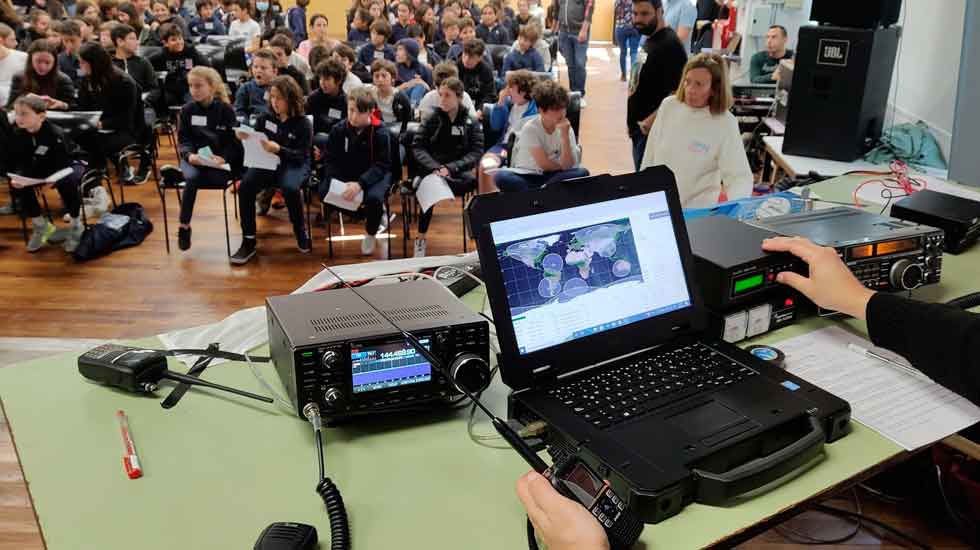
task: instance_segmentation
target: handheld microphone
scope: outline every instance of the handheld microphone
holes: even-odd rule
[[[597,520],[606,532],[612,548],[617,550],[631,547],[635,544],[643,530],[643,525],[634,510],[626,508],[626,502],[616,495],[607,481],[601,479],[585,462],[574,456],[564,456],[551,467],[506,423],[481,402],[478,395],[489,383],[489,374],[486,385],[475,391],[456,383],[458,389],[489,417],[494,428],[509,445],[527,462],[532,469],[546,477],[560,494],[584,506]],[[323,265],[338,281],[383,318],[393,325],[418,352],[436,369],[455,382],[456,370],[447,368],[414,335],[404,330],[365,298],[328,266]],[[537,549],[532,527],[528,519],[528,542],[531,549]]]

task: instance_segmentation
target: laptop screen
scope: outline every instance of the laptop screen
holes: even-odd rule
[[[490,223],[493,242],[497,254],[519,353],[523,355],[688,307],[692,304],[668,206],[666,192],[657,192]]]

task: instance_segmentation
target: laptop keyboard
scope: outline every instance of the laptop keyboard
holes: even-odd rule
[[[642,416],[662,407],[696,394],[738,382],[757,373],[700,343],[696,343],[646,357],[631,358],[621,365],[612,366],[594,374],[587,374],[583,378],[566,381],[559,387],[548,390],[549,394],[557,398],[576,414],[600,429],[606,429],[623,422]]]

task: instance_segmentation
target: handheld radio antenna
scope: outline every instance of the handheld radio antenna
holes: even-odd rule
[[[482,403],[476,394],[459,384],[454,384],[465,396],[471,400],[491,419],[491,423],[495,429],[508,444],[538,473],[542,473],[549,467],[514,430]],[[435,368],[451,381],[455,382],[451,372],[411,333],[403,329],[383,312],[368,300],[327,265],[322,264],[324,268],[349,290],[374,311],[398,330],[405,339]]]

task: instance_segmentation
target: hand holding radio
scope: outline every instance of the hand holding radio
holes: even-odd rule
[[[809,278],[795,273],[785,272],[779,274],[777,280],[797,290],[821,307],[847,314],[864,321],[867,304],[874,292],[862,285],[842,261],[834,248],[818,246],[808,239],[800,237],[778,237],[763,241],[763,249],[770,252],[789,252],[805,261],[809,266]]]
[[[610,547],[606,532],[593,515],[582,505],[560,494],[545,477],[532,470],[518,480],[516,488],[519,497],[535,529],[550,550],[608,550]]]

